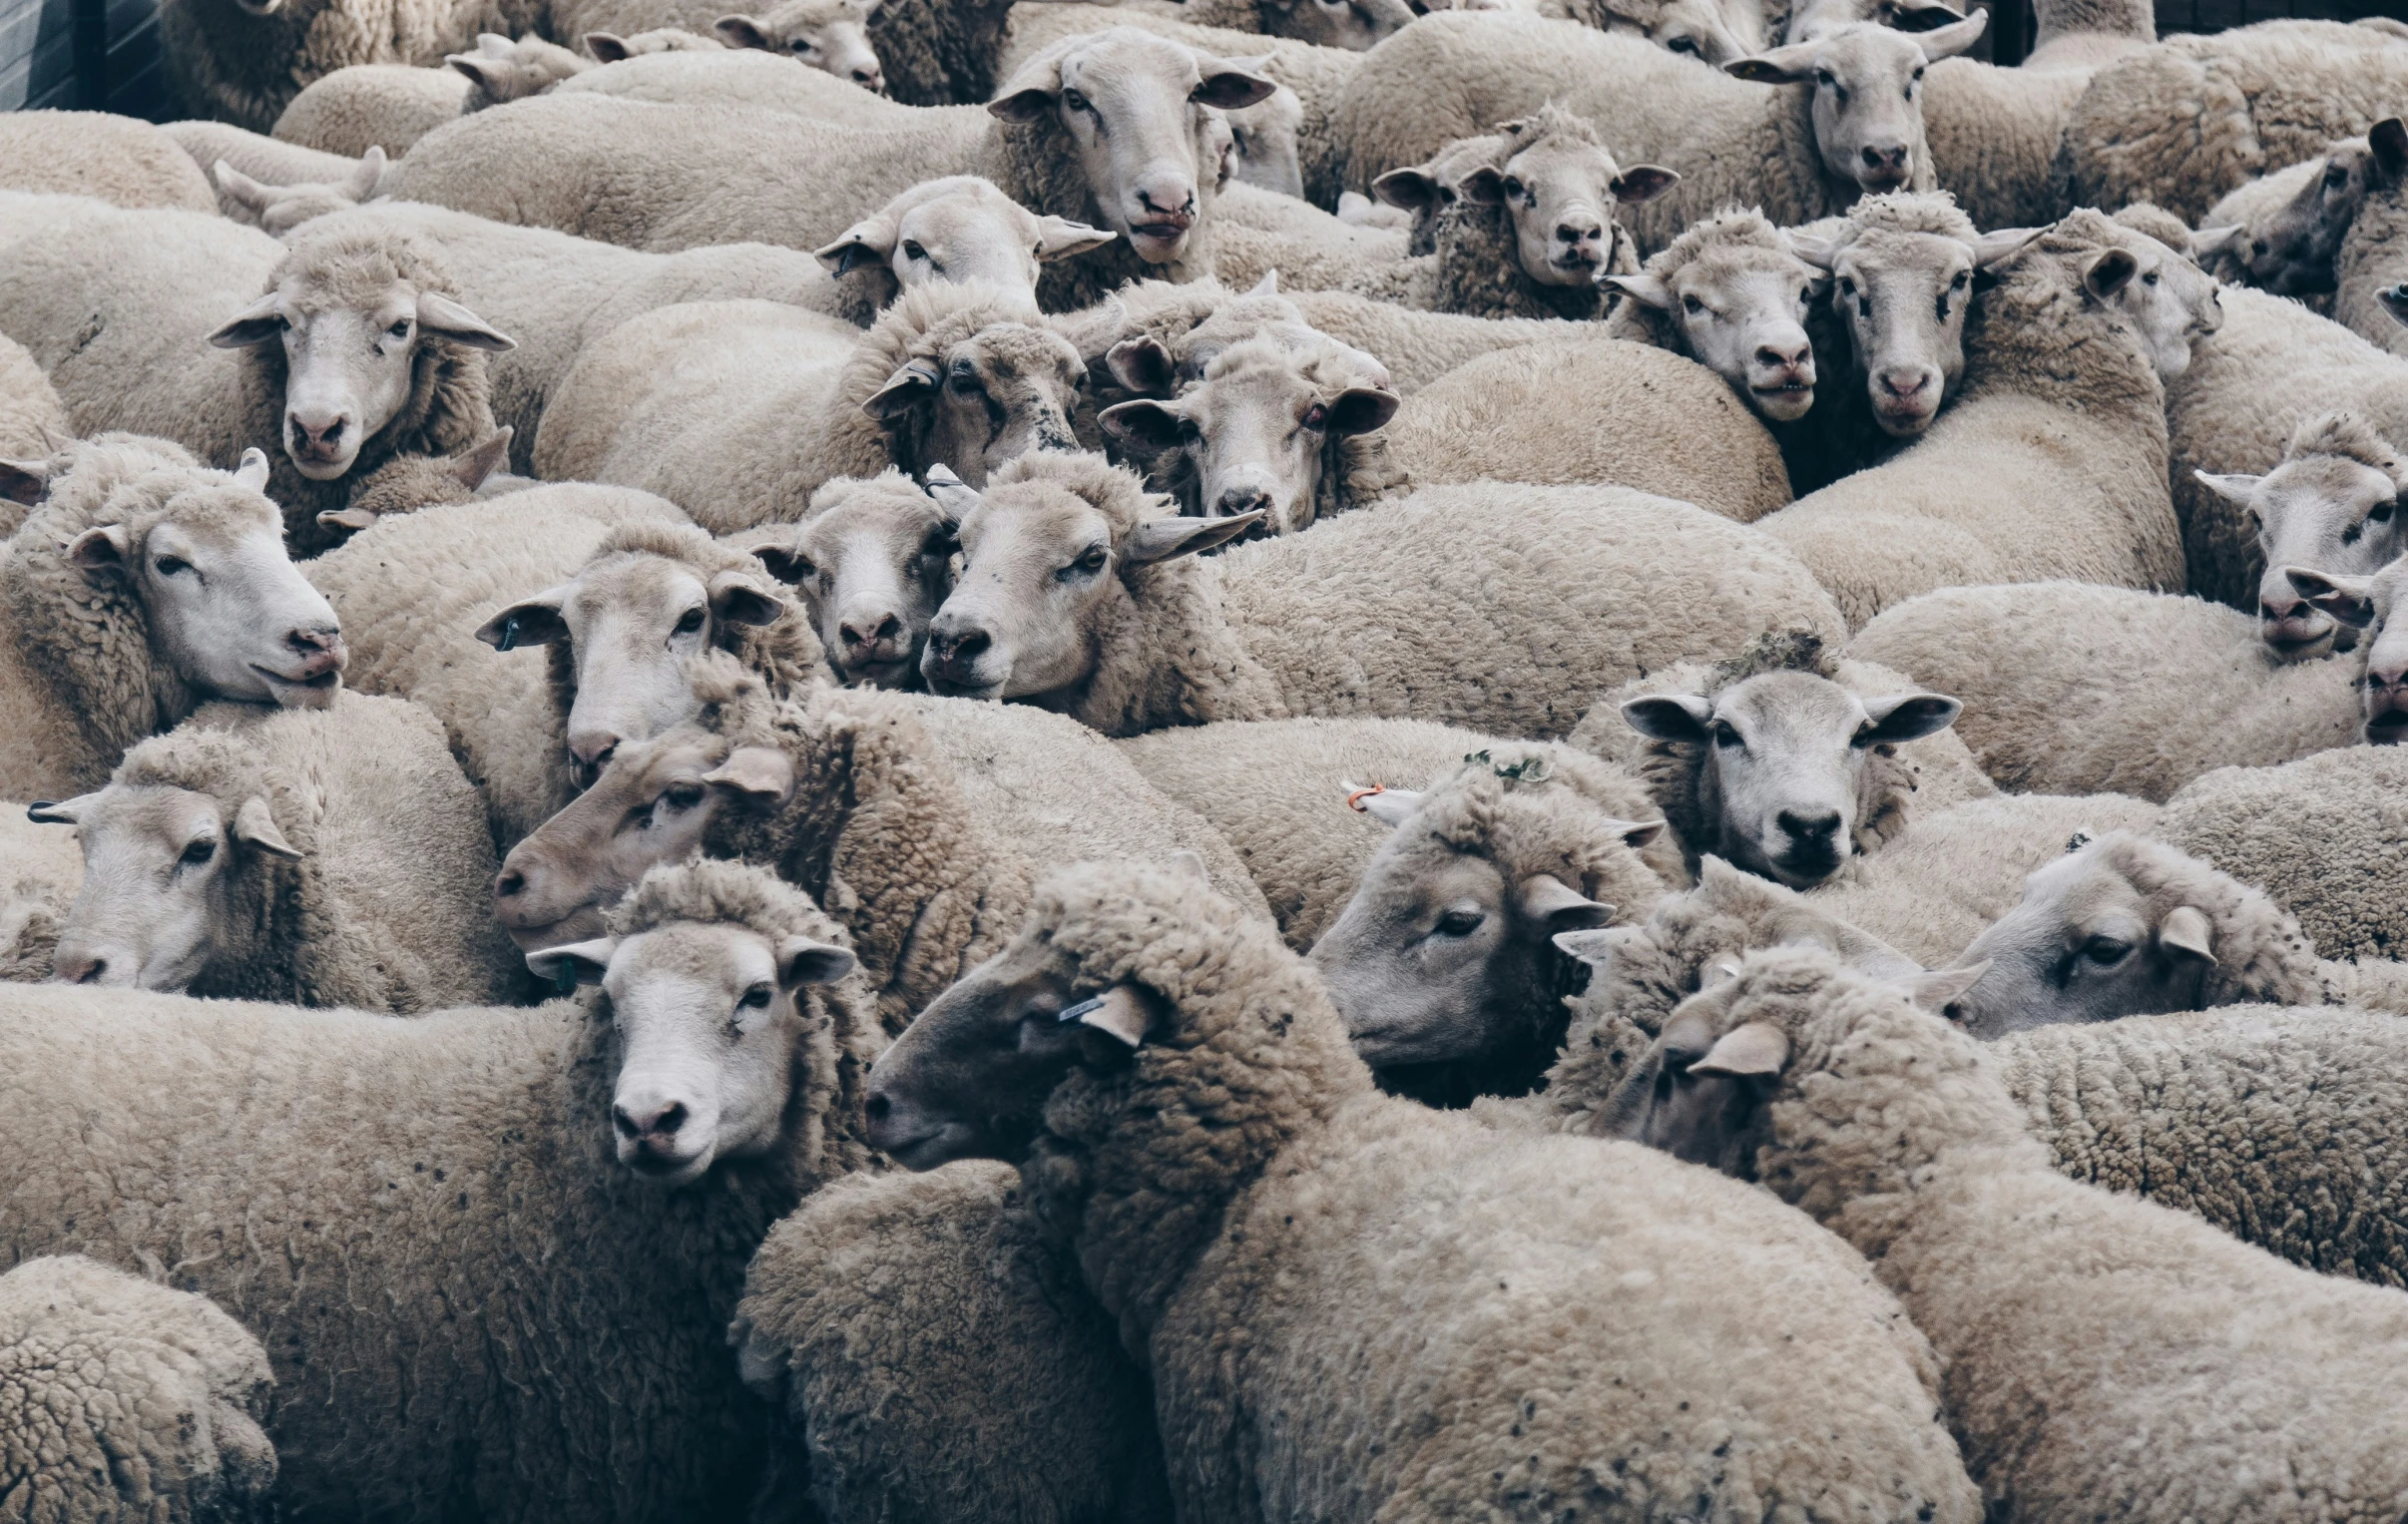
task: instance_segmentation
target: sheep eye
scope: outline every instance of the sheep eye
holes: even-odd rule
[[[2155,286],[2161,283],[2161,275],[2154,270],[2143,275],[2143,282],[2148,285]]]
[[[186,865],[197,865],[206,864],[215,856],[216,842],[206,837],[189,843],[180,854],[179,862]]]
[[[1970,270],[1958,270],[1952,278],[1951,285],[1951,290],[1960,290],[1966,287],[1970,280]]]
[[[1441,916],[1436,924],[1436,933],[1452,937],[1460,937],[1468,935],[1483,923],[1484,917],[1479,911],[1451,910]]]
[[[1814,75],[1818,87],[1826,89],[1835,89],[1837,83],[1834,76],[1828,70],[1817,70]]]
[[[926,259],[928,255],[923,246],[914,240],[905,240],[902,245],[902,252],[908,260],[917,261]]]
[[[663,799],[674,807],[680,809],[689,809],[700,803],[705,791],[701,783],[687,782],[673,785],[664,792]]]
[[[705,611],[700,606],[689,610],[682,616],[675,627],[675,634],[691,634],[701,631],[705,622]]]
[[[1839,290],[1843,295],[1852,296],[1856,293],[1856,285],[1851,277],[1841,276],[1838,281]]]
[[[812,52],[814,45],[808,38],[796,38],[791,41],[789,45],[792,51],[800,53]]]
[[[1725,749],[1735,749],[1742,745],[1741,739],[1733,727],[1724,722],[1717,721],[1713,724],[1711,734],[1715,746]]]
[[[1059,574],[1065,580],[1096,575],[1102,571],[1107,559],[1107,551],[1102,545],[1093,545],[1086,550]]]
[[[1073,111],[1089,112],[1093,110],[1092,104],[1080,91],[1065,88],[1062,98],[1065,105]]]
[[[2386,523],[2391,519],[2396,503],[2388,501],[2379,503],[2370,510],[2368,516],[2369,521],[2377,523]]]
[[[190,564],[183,559],[171,556],[161,556],[154,561],[154,570],[163,577],[172,576],[192,570]]]
[[[1690,315],[1695,315],[1703,312],[1704,306],[1700,298],[1692,294],[1685,294],[1683,298],[1684,310]]]
[[[2083,948],[2083,956],[2087,961],[2102,966],[2111,966],[2122,961],[2132,950],[2131,945],[2111,937],[2099,936],[2091,939]]]
[[[404,339],[408,337],[411,327],[411,319],[402,317],[391,324],[386,331],[391,336],[397,339]]]
[[[2348,181],[2348,174],[2346,169],[2340,166],[2328,167],[2325,177],[2326,188],[2338,190],[2345,187]]]
[[[1323,404],[1315,403],[1306,412],[1300,421],[1304,428],[1318,431],[1325,425],[1327,409]]]
[[[740,1009],[764,1009],[770,1004],[773,997],[772,987],[765,983],[756,983],[747,989],[738,1002]]]
[[[1696,42],[1690,37],[1684,36],[1671,39],[1666,45],[1668,50],[1680,54],[1695,55],[1699,51]]]

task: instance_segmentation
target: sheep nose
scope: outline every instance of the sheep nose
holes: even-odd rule
[[[99,954],[62,948],[54,956],[53,981],[77,984],[100,984],[107,971],[107,959]]]
[[[928,643],[928,652],[937,673],[957,677],[965,675],[992,644],[990,634],[977,628],[947,631],[932,631]]]
[[[1807,365],[1812,359],[1810,343],[1800,343],[1785,349],[1771,343],[1757,347],[1754,357],[1757,364],[1773,369],[1798,369]]]
[[[1879,376],[1879,382],[1885,392],[1902,401],[1916,396],[1930,385],[1931,378],[1927,370],[1917,369],[1884,369]]]
[[[866,617],[842,622],[839,628],[840,640],[848,651],[868,647],[895,639],[900,634],[901,626],[898,616],[887,612],[877,619],[873,626]]]
[[[892,1107],[889,1098],[881,1094],[874,1094],[866,1100],[864,1110],[865,1118],[872,1126],[885,1122],[889,1117]]]
[[[1801,846],[1827,845],[1835,840],[1841,821],[1839,813],[1835,810],[1806,813],[1783,809],[1775,817],[1780,828]]]
[[[598,772],[615,751],[622,738],[613,731],[606,729],[571,734],[567,742],[572,757],[581,766]]]
[[[2379,665],[2370,663],[2365,679],[2370,689],[2379,691],[2397,689],[2408,679],[2408,661],[2385,662]]]
[[[1554,232],[1558,241],[1570,246],[1577,246],[1602,240],[1604,232],[1602,224],[1586,220],[1560,223]]]
[[[515,869],[506,869],[497,876],[493,891],[496,898],[511,898],[521,895],[526,890],[527,881],[523,872]]]
[[[2261,602],[2261,619],[2268,623],[2277,624],[2303,617],[2308,609],[2307,603],[2303,600],[2278,605],[2272,602]]]
[[[1257,510],[1267,510],[1272,506],[1270,494],[1259,487],[1247,486],[1230,486],[1218,495],[1214,505],[1214,517],[1231,517]]]
[[[688,1109],[681,1103],[673,1101],[659,1107],[633,1111],[623,1106],[614,1106],[614,1125],[621,1136],[631,1140],[672,1140],[688,1118]]]
[[[305,414],[297,410],[290,414],[290,420],[302,446],[311,450],[330,450],[336,446],[349,422],[348,416],[340,412]]]
[[[881,71],[873,68],[857,68],[851,71],[850,77],[854,83],[873,93],[884,94],[884,84]]]
[[[1868,146],[1859,151],[1864,169],[1879,175],[1904,176],[1909,151],[1904,145],[1879,148]]]

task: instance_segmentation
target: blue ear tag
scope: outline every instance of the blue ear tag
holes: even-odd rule
[[[1105,997],[1100,995],[1064,1008],[1059,1014],[1058,1021],[1065,1024],[1075,1022],[1106,1004]]]
[[[515,614],[505,619],[496,648],[497,652],[508,652],[515,648],[519,640],[519,618]]]

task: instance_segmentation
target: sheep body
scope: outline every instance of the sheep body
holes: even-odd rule
[[[310,149],[213,120],[167,123],[161,130],[180,144],[205,176],[215,182],[215,166],[222,160],[245,178],[270,186],[338,186],[360,170],[356,159]],[[215,199],[217,210],[236,221],[257,226],[259,215],[225,186],[218,187]],[[379,186],[391,175],[389,163],[379,177]]]
[[[869,20],[869,41],[877,57],[889,94],[898,102],[919,108],[985,102],[1012,70],[1002,57],[1010,0],[887,0]],[[661,30],[680,30],[709,40],[717,19],[728,13],[722,0],[557,0],[551,20],[552,34],[571,42],[601,30],[630,39]]]
[[[1925,79],[1924,120],[1937,185],[1953,194],[1975,226],[1983,230],[2040,226],[2071,209],[2060,204],[2054,174],[2056,157],[2067,120],[2091,81],[2089,70],[2008,69],[1966,58],[1947,58],[1931,64]]]
[[[19,111],[0,115],[0,188],[21,192],[91,196],[120,208],[160,208],[199,212],[215,211],[218,199],[210,182],[176,143],[149,124],[134,118],[95,112]]]
[[[316,151],[354,159],[376,146],[396,160],[424,134],[466,113],[475,84],[450,68],[431,68],[400,64],[367,64],[339,68],[304,87],[276,118],[271,134],[276,140]]]
[[[280,5],[256,11],[237,0],[171,0],[160,9],[160,28],[169,92],[189,116],[219,119],[255,132],[267,133],[301,88],[345,66],[368,64],[437,65],[446,54],[468,48],[481,32],[516,37],[532,32],[544,7],[530,0],[416,0],[379,5],[343,0]]]
[[[0,335],[0,460],[27,460],[44,457],[73,437],[62,402],[43,368],[21,344]],[[8,501],[0,510],[0,533],[13,534],[25,505]]]
[[[23,803],[0,802],[0,979],[35,983],[51,978],[54,948],[83,876],[83,857],[72,833],[28,821]]]
[[[871,94],[845,79],[756,48],[708,51],[671,51],[647,54],[593,68],[558,85],[556,95],[595,94],[652,103],[748,107],[865,128],[898,125],[918,120],[940,120],[927,114],[940,111],[961,122],[981,113],[980,107],[916,107]]]

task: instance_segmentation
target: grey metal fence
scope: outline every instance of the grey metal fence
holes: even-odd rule
[[[36,108],[104,110],[158,119],[169,114],[157,23],[157,0],[0,0],[0,109]]]

